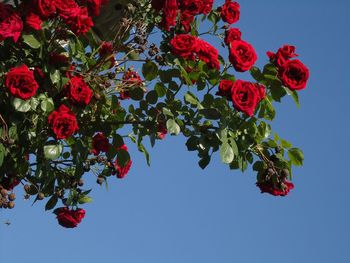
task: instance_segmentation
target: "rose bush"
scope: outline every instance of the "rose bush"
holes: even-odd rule
[[[310,70],[296,56],[296,47],[286,44],[275,52],[267,51],[266,64],[262,69],[255,66],[258,57],[252,44],[242,38],[241,29],[229,25],[237,22],[241,15],[239,3],[228,0],[221,7],[214,6],[214,1],[188,0],[143,0],[127,3],[116,0],[25,0],[0,2],[0,192],[0,208],[14,208],[15,191],[22,184],[27,198],[35,202],[46,200],[45,209],[54,210],[60,225],[69,228],[75,228],[85,216],[85,210],[78,207],[91,201],[89,194],[92,189],[85,189],[84,179],[94,177],[100,186],[110,180],[126,178],[133,165],[127,145],[134,143],[150,164],[150,158],[146,146],[152,147],[166,136],[184,134],[188,151],[196,152],[199,158],[198,165],[204,169],[210,162],[213,154],[218,153],[231,170],[245,171],[250,164],[257,173],[257,186],[262,192],[277,196],[286,196],[295,186],[291,183],[292,167],[302,165],[304,157],[302,151],[272,131],[271,123],[277,114],[273,105],[288,94],[299,105],[298,93],[307,86]],[[154,43],[152,35],[161,30],[161,43]],[[210,30],[203,30],[202,22],[211,23]],[[245,72],[244,78],[236,80],[236,72]],[[118,10],[121,17],[116,17],[112,14]]]

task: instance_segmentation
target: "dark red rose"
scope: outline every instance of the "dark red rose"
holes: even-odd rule
[[[114,167],[116,171],[117,178],[121,179],[125,177],[128,173],[132,165],[132,160],[130,159],[126,165],[122,166],[119,165],[118,160],[117,158],[114,164]],[[126,145],[125,144],[123,145],[116,150],[123,150],[128,151],[128,149]]]
[[[36,9],[39,15],[43,17],[43,18],[47,18],[51,16],[56,13],[56,8],[55,1],[57,0],[35,0],[34,2],[34,6]]]
[[[71,16],[66,19],[64,19],[64,21],[76,35],[83,35],[87,33],[91,28],[94,25],[92,19],[89,15],[86,7],[82,7],[78,9],[79,13],[75,14],[73,15],[75,16]]]
[[[81,77],[75,76],[76,77],[72,77],[66,87],[68,90],[68,96],[71,101],[76,104],[81,105],[87,105],[89,104],[93,94],[92,91],[87,84]]]
[[[234,84],[235,83],[231,80],[221,80],[220,84],[219,85],[219,89],[217,93],[217,95],[219,95],[228,98],[226,99],[231,99],[231,91]]]
[[[163,123],[159,123],[157,127],[157,138],[162,140],[166,137],[167,131],[166,125]]]
[[[18,42],[17,41],[20,36],[23,29],[23,23],[19,15],[13,11],[12,6],[7,4],[0,3],[0,41],[4,40],[8,38],[13,38],[14,42]]]
[[[79,15],[80,11],[79,5],[73,0],[58,0],[54,2],[58,13],[60,17],[67,21],[68,20]]]
[[[185,59],[189,59],[193,60],[195,59],[194,52],[199,49],[198,48],[197,43],[197,38],[193,36],[185,34],[179,34],[174,37],[174,38],[170,40],[170,44],[172,49],[172,53],[177,56],[179,56]]]
[[[295,60],[287,60],[279,70],[279,77],[284,85],[292,90],[301,90],[305,88],[306,88],[307,83],[309,76],[309,71],[307,67],[299,60],[295,59]]]
[[[180,22],[185,32],[187,32],[191,31],[191,24],[194,20],[194,14],[193,16],[190,12],[186,11],[184,12],[182,12],[180,18]]]
[[[25,19],[25,24],[31,28],[36,30],[40,30],[42,29],[41,27],[42,21],[38,15],[32,12],[29,12]]]
[[[207,42],[203,40],[199,39],[197,39],[197,48],[196,52],[199,59],[206,63],[208,66],[208,67],[219,70],[220,69],[219,54],[218,50]]]
[[[165,30],[169,31],[170,29],[170,27],[172,27],[176,25],[176,19],[178,12],[178,8],[177,1],[175,0],[163,0],[165,1],[163,9],[163,18],[161,24],[161,25]]]
[[[232,41],[231,43],[229,59],[230,61],[233,65],[236,71],[241,72],[243,72],[249,70],[255,63],[257,59],[257,56],[255,51],[252,45],[242,40]]]
[[[151,5],[152,3],[152,8],[153,8],[158,11],[161,11],[164,6],[164,2],[166,1],[163,0],[152,0]]]
[[[265,89],[262,85],[254,83],[244,81],[240,80],[236,80],[231,90],[231,98],[235,108],[240,111],[243,112],[249,116],[253,116],[256,108],[260,101],[265,98]]]
[[[287,45],[285,45],[281,48],[279,48],[276,54],[270,51],[267,52],[268,57],[269,57],[271,62],[273,63],[278,67],[282,67],[285,62],[290,59],[298,56],[295,52],[295,46]]]
[[[231,2],[231,0],[226,0],[224,5],[222,6],[220,11],[222,20],[227,23],[232,24],[238,21],[240,17],[240,5],[236,2]]]
[[[102,152],[108,152],[109,148],[109,143],[108,138],[105,137],[103,133],[98,133],[93,137],[92,146],[93,148],[91,152],[95,155],[99,155],[101,151]]]
[[[75,210],[72,210],[67,207],[62,207],[54,210],[55,215],[56,214],[58,222],[61,226],[68,228],[73,228],[77,227],[79,223],[81,223],[82,220],[85,216],[85,210],[79,208]]]
[[[102,1],[100,0],[85,0],[81,2],[86,5],[87,5],[89,13],[93,16],[99,16],[100,14],[100,10],[102,5]]]
[[[49,55],[49,64],[61,67],[59,66],[66,66],[69,62],[69,58],[66,56],[62,54],[60,54],[56,52],[51,52]]]
[[[67,107],[65,105],[61,105],[58,110],[57,110],[53,112],[49,115],[48,120],[50,126],[56,136],[57,139],[65,139],[71,136],[72,135],[79,129],[76,117],[72,111]]]
[[[130,94],[129,92],[130,88],[139,87],[141,87],[143,83],[141,78],[139,74],[136,72],[131,70],[127,70],[129,71],[125,72],[122,78],[123,91],[122,89],[120,92],[120,98],[121,100],[130,99]]]
[[[115,64],[115,59],[113,53],[113,44],[110,42],[103,42],[101,45],[99,52],[100,56],[103,57],[110,57],[108,61],[110,62],[110,67],[113,67]]]
[[[38,84],[35,79],[33,71],[29,70],[27,66],[26,65],[22,65],[15,68],[13,68],[6,74],[5,79],[5,85],[6,87],[13,96],[24,100],[28,100],[36,94],[38,88]]]
[[[237,28],[229,28],[225,33],[225,37],[224,41],[226,45],[230,45],[230,43],[234,41],[241,40],[241,35],[242,35],[241,31]]]
[[[45,79],[45,75],[42,70],[38,67],[37,66],[34,70],[34,73],[35,79],[39,81],[39,83]]]
[[[179,2],[179,6],[181,10],[181,11],[190,13],[193,15],[204,14],[208,14],[212,9],[213,4],[213,0],[180,0]]]
[[[266,182],[256,183],[256,184],[260,189],[262,194],[263,193],[268,193],[275,196],[285,196],[294,188],[294,184],[288,181],[285,181],[279,186],[270,181]]]
[[[16,186],[20,184],[20,180],[15,176],[11,175],[7,175],[9,176],[2,178],[1,183],[2,187],[9,191],[12,191]]]

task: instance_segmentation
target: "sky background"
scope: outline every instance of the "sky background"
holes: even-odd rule
[[[108,191],[91,184],[95,189],[92,194],[94,202],[83,207],[87,210],[87,216],[75,230],[60,228],[52,212],[44,212],[44,203],[33,205],[18,198],[15,209],[11,211],[0,210],[0,263],[49,262],[53,263],[72,262],[172,263],[249,262],[289,263],[300,262],[337,263],[350,262],[350,174],[348,170],[350,139],[349,110],[350,88],[349,67],[350,53],[350,1],[298,0],[241,0],[241,19],[236,25],[243,32],[243,38],[254,45],[259,57],[258,67],[266,62],[265,51],[276,50],[285,43],[294,44],[301,59],[310,69],[311,76],[307,88],[299,93],[302,108],[297,109],[290,97],[286,97],[278,108],[276,121],[272,124],[275,131],[305,151],[305,165],[294,172],[295,189],[286,198],[277,198],[260,192],[255,186],[256,176],[250,169],[245,174],[230,170],[216,157],[206,170],[202,171],[197,165],[196,153],[187,152],[184,138],[168,136],[151,150],[152,166],[148,168],[142,155],[130,144],[134,164],[126,180],[110,180]],[[236,74],[241,78],[248,78],[247,74]],[[3,224],[8,218],[11,222],[10,226]]]

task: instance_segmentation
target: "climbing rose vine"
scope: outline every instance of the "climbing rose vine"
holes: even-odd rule
[[[127,145],[134,143],[150,164],[150,157],[145,146],[154,147],[157,141],[165,140],[166,136],[182,134],[186,139],[187,150],[197,152],[199,166],[204,169],[210,162],[212,155],[218,153],[222,161],[232,170],[238,169],[244,172],[250,164],[257,173],[256,185],[261,192],[277,196],[287,196],[294,187],[292,180],[292,166],[301,166],[304,158],[301,150],[271,131],[271,124],[276,114],[274,105],[288,95],[299,105],[298,93],[307,87],[309,69],[297,58],[296,49],[292,44],[278,47],[259,59],[267,63],[261,68],[255,66],[258,56],[253,44],[235,24],[244,14],[236,1],[226,0],[222,6],[214,6],[214,1],[168,0],[142,0],[138,1],[98,0],[25,0],[21,1],[1,1],[0,9],[0,209],[15,208],[15,193],[20,186],[24,187],[25,197],[35,202],[45,200],[45,209],[54,211],[59,224],[67,228],[74,228],[83,220],[86,211],[79,206],[92,201],[89,195],[91,189],[85,189],[84,179],[93,177],[100,186],[118,179],[126,179],[133,164]],[[236,79],[236,72],[245,72]]]

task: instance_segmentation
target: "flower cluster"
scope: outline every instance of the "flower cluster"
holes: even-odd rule
[[[66,228],[73,228],[77,227],[85,216],[85,210],[80,208],[75,210],[70,209],[67,207],[61,207],[54,210],[55,215],[56,214],[58,222],[60,225]]]

